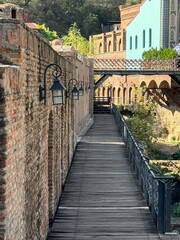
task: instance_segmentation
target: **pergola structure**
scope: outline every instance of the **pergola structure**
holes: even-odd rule
[[[95,90],[100,87],[103,82],[107,80],[110,76],[115,75],[125,76],[132,75],[169,75],[174,82],[176,87],[164,86],[158,87],[154,86],[153,88],[149,87],[146,89],[146,93],[154,98],[155,101],[162,106],[168,107],[169,101],[173,101],[177,105],[180,107],[180,68],[179,63],[175,60],[137,60],[115,59],[94,59],[94,75],[101,75],[100,79],[95,83]]]

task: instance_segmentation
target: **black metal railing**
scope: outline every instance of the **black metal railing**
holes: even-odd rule
[[[149,164],[149,160],[142,152],[137,142],[134,138],[132,134],[122,116],[116,106],[113,103],[112,108],[112,113],[114,114],[118,128],[123,138],[125,143],[128,150],[129,158],[130,163],[134,170],[138,181],[142,191],[145,197],[147,204],[148,205],[153,219],[159,233],[170,232],[171,230],[171,200],[172,182],[174,178],[173,176],[160,176],[151,168]]]

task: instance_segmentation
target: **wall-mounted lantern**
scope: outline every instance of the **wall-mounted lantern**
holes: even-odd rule
[[[79,95],[82,96],[83,96],[84,91],[83,86],[83,81],[80,81],[77,83],[81,84],[79,90]]]
[[[39,86],[39,95],[40,101],[44,100],[44,104],[46,104],[46,76],[47,70],[51,67],[55,67],[55,71],[52,74],[52,75],[54,78],[54,82],[50,89],[52,91],[52,95],[53,105],[57,105],[64,104],[65,102],[66,93],[66,89],[64,85],[61,83],[60,79],[58,79],[61,75],[62,74],[62,70],[60,66],[54,63],[47,66],[44,72],[44,86]]]
[[[73,100],[79,100],[79,97],[80,93],[77,87],[78,81],[74,78],[73,78],[69,80],[69,87],[72,82],[73,88],[71,91],[71,93]],[[69,88],[70,90],[70,87]]]

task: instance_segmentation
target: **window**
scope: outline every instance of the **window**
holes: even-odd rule
[[[175,2],[176,1],[172,0],[171,5],[171,10],[175,10]]]
[[[103,98],[105,95],[105,88],[103,87],[102,94]]]
[[[145,48],[145,30],[143,30],[143,48]]]
[[[114,103],[116,96],[115,94],[116,90],[114,86],[112,93],[112,98],[113,98],[112,100]]]
[[[130,50],[132,50],[132,37],[130,37]]]
[[[12,18],[15,19],[16,19],[16,10],[14,9],[12,9],[11,14]]]
[[[123,91],[123,104],[126,104],[126,88],[124,88]]]
[[[133,103],[132,102],[132,88],[130,88],[129,91],[129,104]]]
[[[102,53],[102,43],[100,43],[99,46],[99,53]]]
[[[108,52],[111,52],[111,41],[109,41],[108,48]]]
[[[100,88],[98,88],[98,98],[100,95]]]
[[[138,38],[136,34],[135,39],[135,49],[139,48],[138,47]]]
[[[118,87],[117,97],[120,98],[120,93],[121,89],[119,88]]]
[[[152,45],[152,29],[149,29],[149,47],[153,46]]]
[[[118,49],[120,52],[121,48],[121,40],[120,38],[119,42],[118,46],[119,44]]]

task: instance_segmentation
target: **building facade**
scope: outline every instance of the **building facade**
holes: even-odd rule
[[[173,48],[180,43],[180,0],[169,0],[170,9],[169,20],[169,47],[172,48]]]
[[[133,20],[131,23],[129,23],[126,29],[126,59],[142,59],[142,53],[147,50],[151,48],[158,48],[156,49],[165,48],[169,48],[167,47],[174,48],[180,41],[180,0],[145,0],[141,7],[139,14]],[[153,16],[150,15],[153,14]]]
[[[109,59],[130,58],[128,59],[142,58],[142,54],[144,50],[148,50],[153,47],[156,48],[173,46],[178,44],[179,32],[179,4],[180,0],[146,0],[139,4],[131,6],[124,5],[119,7],[121,19],[120,29],[117,31],[113,31],[91,36],[91,43],[94,47],[92,53],[94,58]],[[151,89],[158,89],[157,92],[158,97],[153,95],[156,100],[159,101],[160,96],[158,91],[160,91],[163,97],[167,98],[170,103],[168,108],[167,106],[158,108],[161,113],[162,121],[166,126],[169,132],[170,133],[180,139],[180,131],[178,122],[180,118],[179,107],[176,103],[177,102],[172,100],[172,96],[168,98],[168,95],[162,93],[160,89],[163,88],[167,88],[171,91],[172,88],[178,88],[169,75],[159,76],[161,75],[143,76],[139,75],[133,76],[127,76],[113,75],[106,80],[96,91],[96,96],[103,97],[110,96],[110,89],[112,89],[111,96],[112,96],[112,100],[115,104],[124,105],[131,105],[135,98],[135,88],[145,86]],[[106,39],[115,39],[112,34],[118,34],[118,31],[123,32],[123,36],[120,49],[116,48],[110,48],[108,52],[106,45],[109,45]],[[171,25],[172,26],[171,37],[169,36]],[[131,45],[132,49],[130,49],[130,37],[132,37]],[[170,41],[172,37],[174,43],[170,45]],[[104,35],[109,37],[104,40]]]
[[[168,48],[168,37],[169,15],[169,5],[167,0],[146,0],[142,5],[139,13],[127,27],[126,30],[126,59],[142,59],[143,52],[148,50],[152,48],[158,48],[156,49],[164,48]]]

